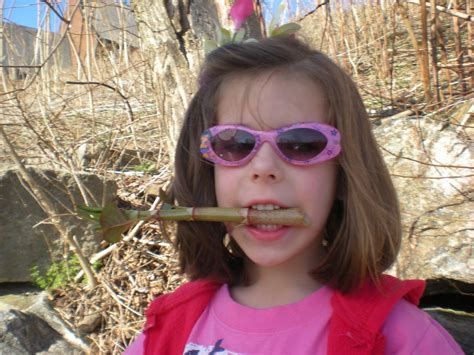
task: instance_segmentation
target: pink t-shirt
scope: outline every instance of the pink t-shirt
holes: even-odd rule
[[[257,309],[241,305],[231,298],[228,288],[225,284],[218,291],[192,330],[184,352],[188,355],[215,354],[326,354],[329,325],[332,309],[330,302],[333,291],[327,287],[323,287],[296,303],[263,309]],[[463,354],[462,350],[445,330],[426,313],[404,300],[396,305],[381,330],[386,337],[386,354]],[[142,333],[125,352],[126,355],[143,353],[144,337]]]

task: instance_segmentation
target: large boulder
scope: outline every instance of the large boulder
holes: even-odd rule
[[[68,247],[47,218],[48,217],[27,186],[19,177],[18,171],[10,170],[0,174],[0,246],[0,282],[20,282],[31,281],[31,268],[35,266],[43,273],[49,268],[53,261],[59,261],[68,253]],[[55,208],[63,225],[71,235],[75,236],[86,255],[90,255],[99,249],[100,237],[89,222],[79,219],[75,214],[75,205],[84,203],[74,178],[70,173],[48,170],[29,169],[29,172],[39,184],[43,190],[54,202]],[[94,204],[101,205],[103,201],[113,199],[117,189],[115,183],[111,181],[105,181],[97,176],[89,174],[79,174],[78,177],[85,187]]]
[[[4,354],[35,354],[43,352],[53,352],[70,353],[70,348],[66,342],[62,340],[59,334],[40,318],[35,315],[12,309],[10,311],[0,311],[0,337],[2,340],[0,344],[0,352]]]
[[[472,354],[474,351],[474,338],[472,334],[474,327],[474,316],[468,313],[438,308],[427,309],[427,313],[445,328],[450,333],[466,354]]]
[[[454,125],[451,126],[425,117],[410,117],[398,118],[383,118],[375,128],[375,135],[381,147],[397,190],[401,206],[404,231],[404,240],[399,259],[394,271],[399,277],[406,278],[439,279],[445,278],[470,283],[474,283],[474,256],[472,247],[474,238],[474,205],[472,201],[472,188],[474,181],[472,174],[472,158],[473,150],[465,131]]]
[[[89,346],[83,340],[75,335],[67,326],[56,311],[50,306],[47,293],[25,285],[4,284],[0,286],[0,354],[80,354],[89,351]]]

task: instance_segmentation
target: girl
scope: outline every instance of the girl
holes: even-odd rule
[[[242,225],[207,222],[182,222],[178,223],[177,244],[181,269],[193,280],[172,293],[158,298],[149,307],[144,333],[128,349],[127,353],[168,354],[373,354],[462,354],[461,350],[446,331],[416,306],[425,285],[420,281],[401,281],[382,274],[395,260],[401,241],[400,215],[395,191],[373,136],[364,105],[352,80],[326,56],[291,37],[276,37],[255,42],[231,44],[218,48],[207,57],[199,79],[199,87],[188,109],[178,143],[173,194],[179,204],[185,206],[241,207],[267,210],[295,207],[304,211],[309,218],[307,226]]]

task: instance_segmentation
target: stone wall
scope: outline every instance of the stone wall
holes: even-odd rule
[[[46,214],[30,192],[25,183],[21,181],[16,170],[10,170],[0,174],[0,282],[22,282],[31,280],[31,267],[38,266],[42,272],[46,271],[51,264],[53,260],[58,261],[68,253],[68,247],[47,218]],[[100,239],[90,223],[75,216],[75,205],[84,203],[73,177],[68,173],[49,170],[39,170],[30,168],[29,171],[42,188],[54,202],[56,210],[59,212],[61,221],[70,233],[76,237],[86,255],[90,255],[98,250]],[[98,206],[104,200],[111,200],[116,192],[116,184],[110,181],[105,182],[99,177],[88,174],[80,174],[79,177]]]
[[[474,234],[474,205],[472,201],[474,181],[471,165],[473,150],[465,134],[471,133],[429,118],[406,117],[400,118],[383,118],[374,131],[392,175],[400,200],[404,230],[404,241],[395,272],[402,278],[416,278],[429,279],[448,278],[470,283],[474,283],[474,253],[473,248]]]

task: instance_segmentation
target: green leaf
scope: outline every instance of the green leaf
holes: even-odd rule
[[[129,221],[119,225],[115,225],[108,227],[103,228],[102,231],[103,238],[108,242],[110,243],[114,243],[119,242],[122,238],[122,234],[126,232],[129,228],[130,229],[134,222],[133,221]]]
[[[79,216],[85,219],[98,222],[99,221],[102,210],[102,208],[95,207],[91,207],[84,205],[78,205],[76,211]]]
[[[103,209],[100,218],[100,223],[102,230],[103,238],[110,243],[114,243],[120,241],[123,233],[131,227],[135,222],[134,220],[129,220],[124,212],[120,209],[113,203],[107,203]]]
[[[233,43],[237,43],[242,42],[245,35],[246,31],[244,27],[242,27],[234,34],[233,39]]]
[[[214,50],[218,48],[218,44],[217,41],[213,40],[204,40],[204,51],[206,55],[208,54]]]
[[[286,8],[286,4],[285,2],[281,2],[276,11],[272,16],[272,18],[270,24],[269,23],[268,33],[272,33],[277,26],[277,25],[280,21],[281,14]]]
[[[224,28],[220,27],[219,28],[217,34],[218,34],[218,38],[217,41],[219,45],[223,45],[228,43],[232,41],[232,35],[230,31]]]
[[[124,213],[112,202],[108,202],[104,207],[100,216],[100,223],[102,227],[110,227],[122,224],[128,222],[128,219]]]
[[[295,33],[301,29],[301,26],[295,23],[288,23],[286,24],[278,27],[273,30],[270,34],[271,37],[275,36],[286,35],[290,35]]]
[[[146,220],[153,216],[155,212],[149,211],[125,210],[118,208],[114,203],[109,202],[102,208],[84,206],[84,205],[77,206],[77,213],[84,218],[94,222],[94,227],[102,232],[102,235],[104,239],[111,243],[117,242],[121,240],[122,234],[132,227],[137,221]]]

